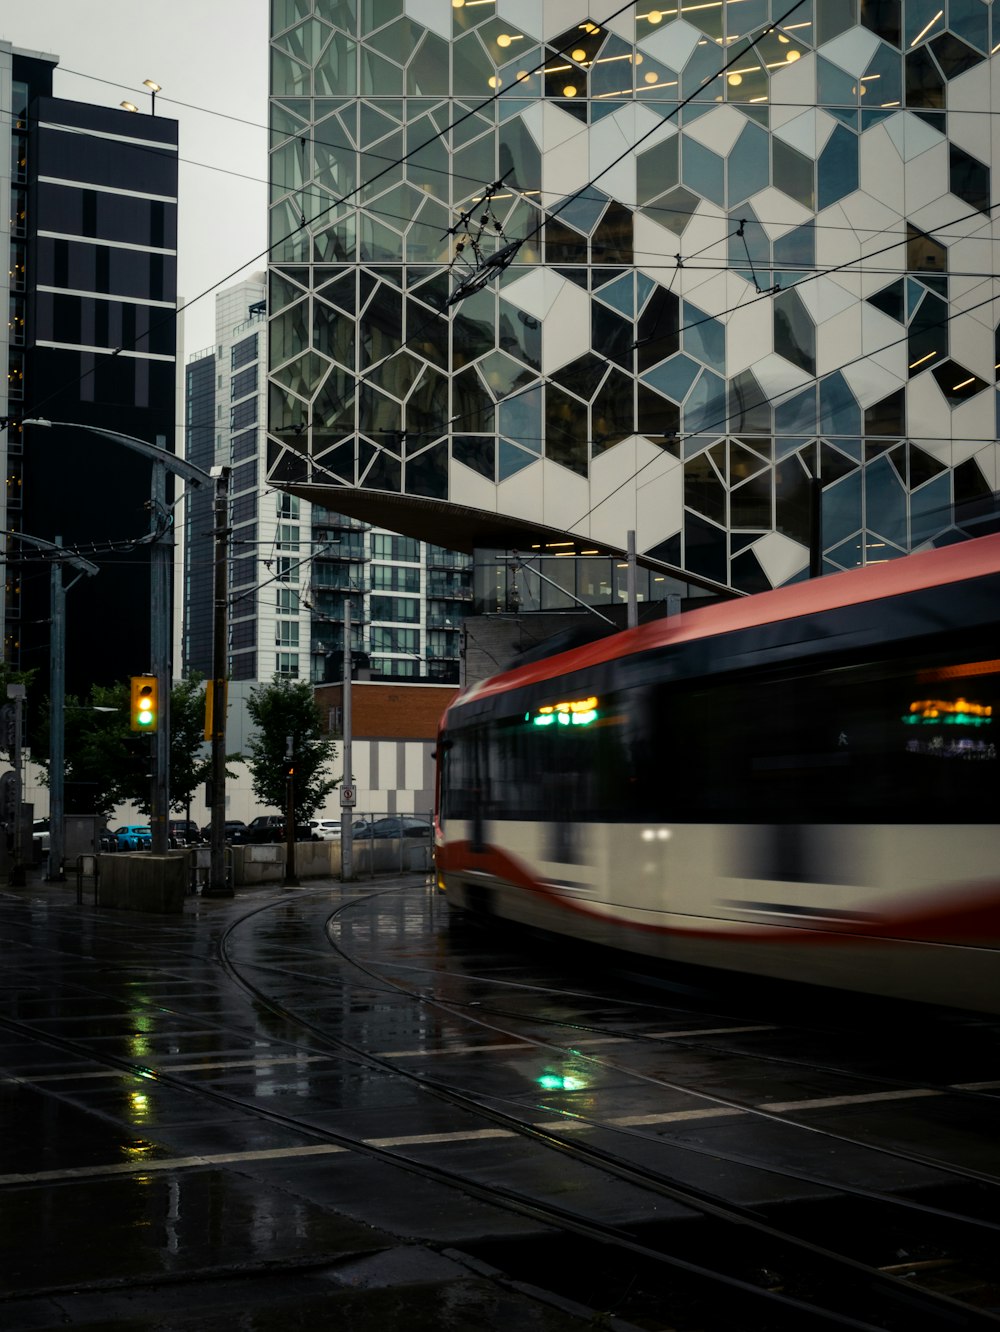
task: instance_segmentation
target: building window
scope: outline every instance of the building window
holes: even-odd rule
[[[296,621],[278,620],[276,624],[276,645],[280,647],[299,647],[299,626]]]
[[[257,462],[248,462],[237,467],[233,470],[231,478],[231,491],[235,494],[255,487],[257,482]]]
[[[233,437],[231,444],[231,462],[236,463],[242,462],[256,455],[258,443],[258,435],[256,430],[250,430]]]
[[[282,523],[278,525],[276,538],[278,550],[299,550],[300,529],[297,524]]]
[[[234,372],[258,359],[258,338],[256,333],[233,345],[231,353],[231,368]]]
[[[250,491],[235,498],[231,505],[231,522],[235,524],[255,520],[257,513],[257,495],[255,491]]]
[[[381,591],[420,593],[421,573],[420,568],[375,564],[372,567],[372,589]]]
[[[235,433],[257,423],[257,400],[255,396],[238,404],[230,410],[230,430]]]
[[[276,591],[276,611],[286,613],[297,613],[300,608],[300,599],[298,589],[279,587]]]
[[[276,654],[276,674],[292,677],[298,677],[299,673],[299,657],[298,653],[280,652]]]
[[[420,618],[420,601],[415,598],[396,597],[380,595],[372,595],[370,603],[370,617],[372,621],[390,621],[408,623],[418,623]]]
[[[419,562],[419,543],[413,539],[396,535],[379,533],[372,533],[372,557],[377,560],[407,561],[415,563]]]
[[[372,625],[371,630],[371,647],[373,653],[386,652],[402,652],[419,655],[420,645],[420,635],[418,630]]]
[[[385,676],[389,675],[414,678],[418,677],[420,673],[420,663],[414,659],[408,658],[371,657],[371,669],[374,674]]]
[[[230,396],[232,401],[243,398],[252,393],[256,393],[258,385],[258,375],[257,366],[255,365],[233,376],[231,383],[231,392]]]
[[[257,622],[255,618],[237,621],[233,624],[231,630],[231,649],[236,650],[256,647],[256,632]]]

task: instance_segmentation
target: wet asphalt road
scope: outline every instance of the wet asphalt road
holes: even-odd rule
[[[266,886],[223,901],[190,897],[180,917],[97,910],[66,884],[0,891],[0,1252],[0,1328],[211,1328],[229,1318],[253,1332],[302,1327],[500,1332],[631,1326],[611,1313],[607,1285],[580,1279],[577,1298],[547,1296],[492,1269],[488,1246],[551,1234],[545,1224],[505,1198],[537,1197],[621,1223],[689,1221],[691,1212],[494,1127],[466,1105],[433,1094],[434,1079],[553,1132],[599,1118],[599,1139],[694,1186],[721,1189],[744,1206],[813,1201],[818,1155],[831,1178],[880,1190],[937,1188],[945,1167],[1000,1178],[1000,1150],[975,1099],[989,1094],[997,1049],[995,1023],[933,1044],[895,1027],[889,1041],[826,1033],[820,1067],[799,1067],[804,1037],[754,1013],[702,1011],[672,995],[619,993],[615,979],[560,969],[553,954],[528,954],[490,929],[457,927],[423,874],[350,886],[317,882],[294,892]],[[751,1155],[792,1172],[773,1179],[738,1163]],[[905,1085],[920,1078],[960,1089],[952,1095]],[[477,1181],[469,1193],[454,1188],[449,1171]],[[834,1151],[820,1137],[827,1130],[847,1133]],[[805,1131],[786,1127],[785,1115],[806,1119]],[[922,1161],[881,1154],[884,1144]]]

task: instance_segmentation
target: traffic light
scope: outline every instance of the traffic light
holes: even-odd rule
[[[133,731],[153,733],[158,729],[158,690],[156,678],[148,675],[131,677],[131,693],[130,724]]]
[[[283,764],[283,774],[286,779],[293,779],[295,774],[295,762],[291,759],[286,759]]]

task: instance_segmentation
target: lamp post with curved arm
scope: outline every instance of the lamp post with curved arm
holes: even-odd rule
[[[166,474],[168,470],[192,485],[212,485],[216,493],[216,544],[226,550],[225,504],[227,495],[229,467],[214,467],[210,473],[165,449],[162,435],[155,444],[100,426],[26,417],[22,425],[85,430],[147,456],[152,462],[151,499],[151,669],[158,682],[160,717],[156,732],[151,807],[152,850],[165,855],[169,841],[170,688],[171,684],[170,644],[171,628],[170,578],[172,563],[172,528],[166,504]],[[224,629],[214,637],[212,769],[213,806],[210,887],[216,894],[227,891],[222,834],[224,820],[226,635]],[[225,555],[216,561],[215,616],[226,624]],[[222,588],[218,586],[222,564]]]

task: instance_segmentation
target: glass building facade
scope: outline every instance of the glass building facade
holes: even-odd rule
[[[997,339],[992,81],[1000,21],[982,0],[679,0],[671,9],[608,6],[608,16],[573,0],[274,0],[272,5],[269,479],[333,509],[459,550],[544,547],[563,534],[583,549],[620,553],[634,530],[640,561],[660,573],[748,593],[947,541],[996,510]]]
[[[10,169],[0,172],[0,226],[9,256],[8,276],[0,298],[7,300],[5,432],[0,434],[5,480],[5,531],[77,548],[100,567],[100,575],[75,582],[66,615],[66,684],[69,694],[85,694],[91,683],[107,684],[150,668],[150,462],[93,432],[103,428],[175,449],[176,372],[175,359],[177,170],[177,121],[52,97],[55,57],[19,50],[0,40],[0,108],[10,140]],[[9,666],[46,675],[50,664],[50,572],[29,541],[5,538],[4,657]],[[55,422],[52,429],[21,424],[36,416]],[[59,422],[77,423],[93,429],[64,429]]]

